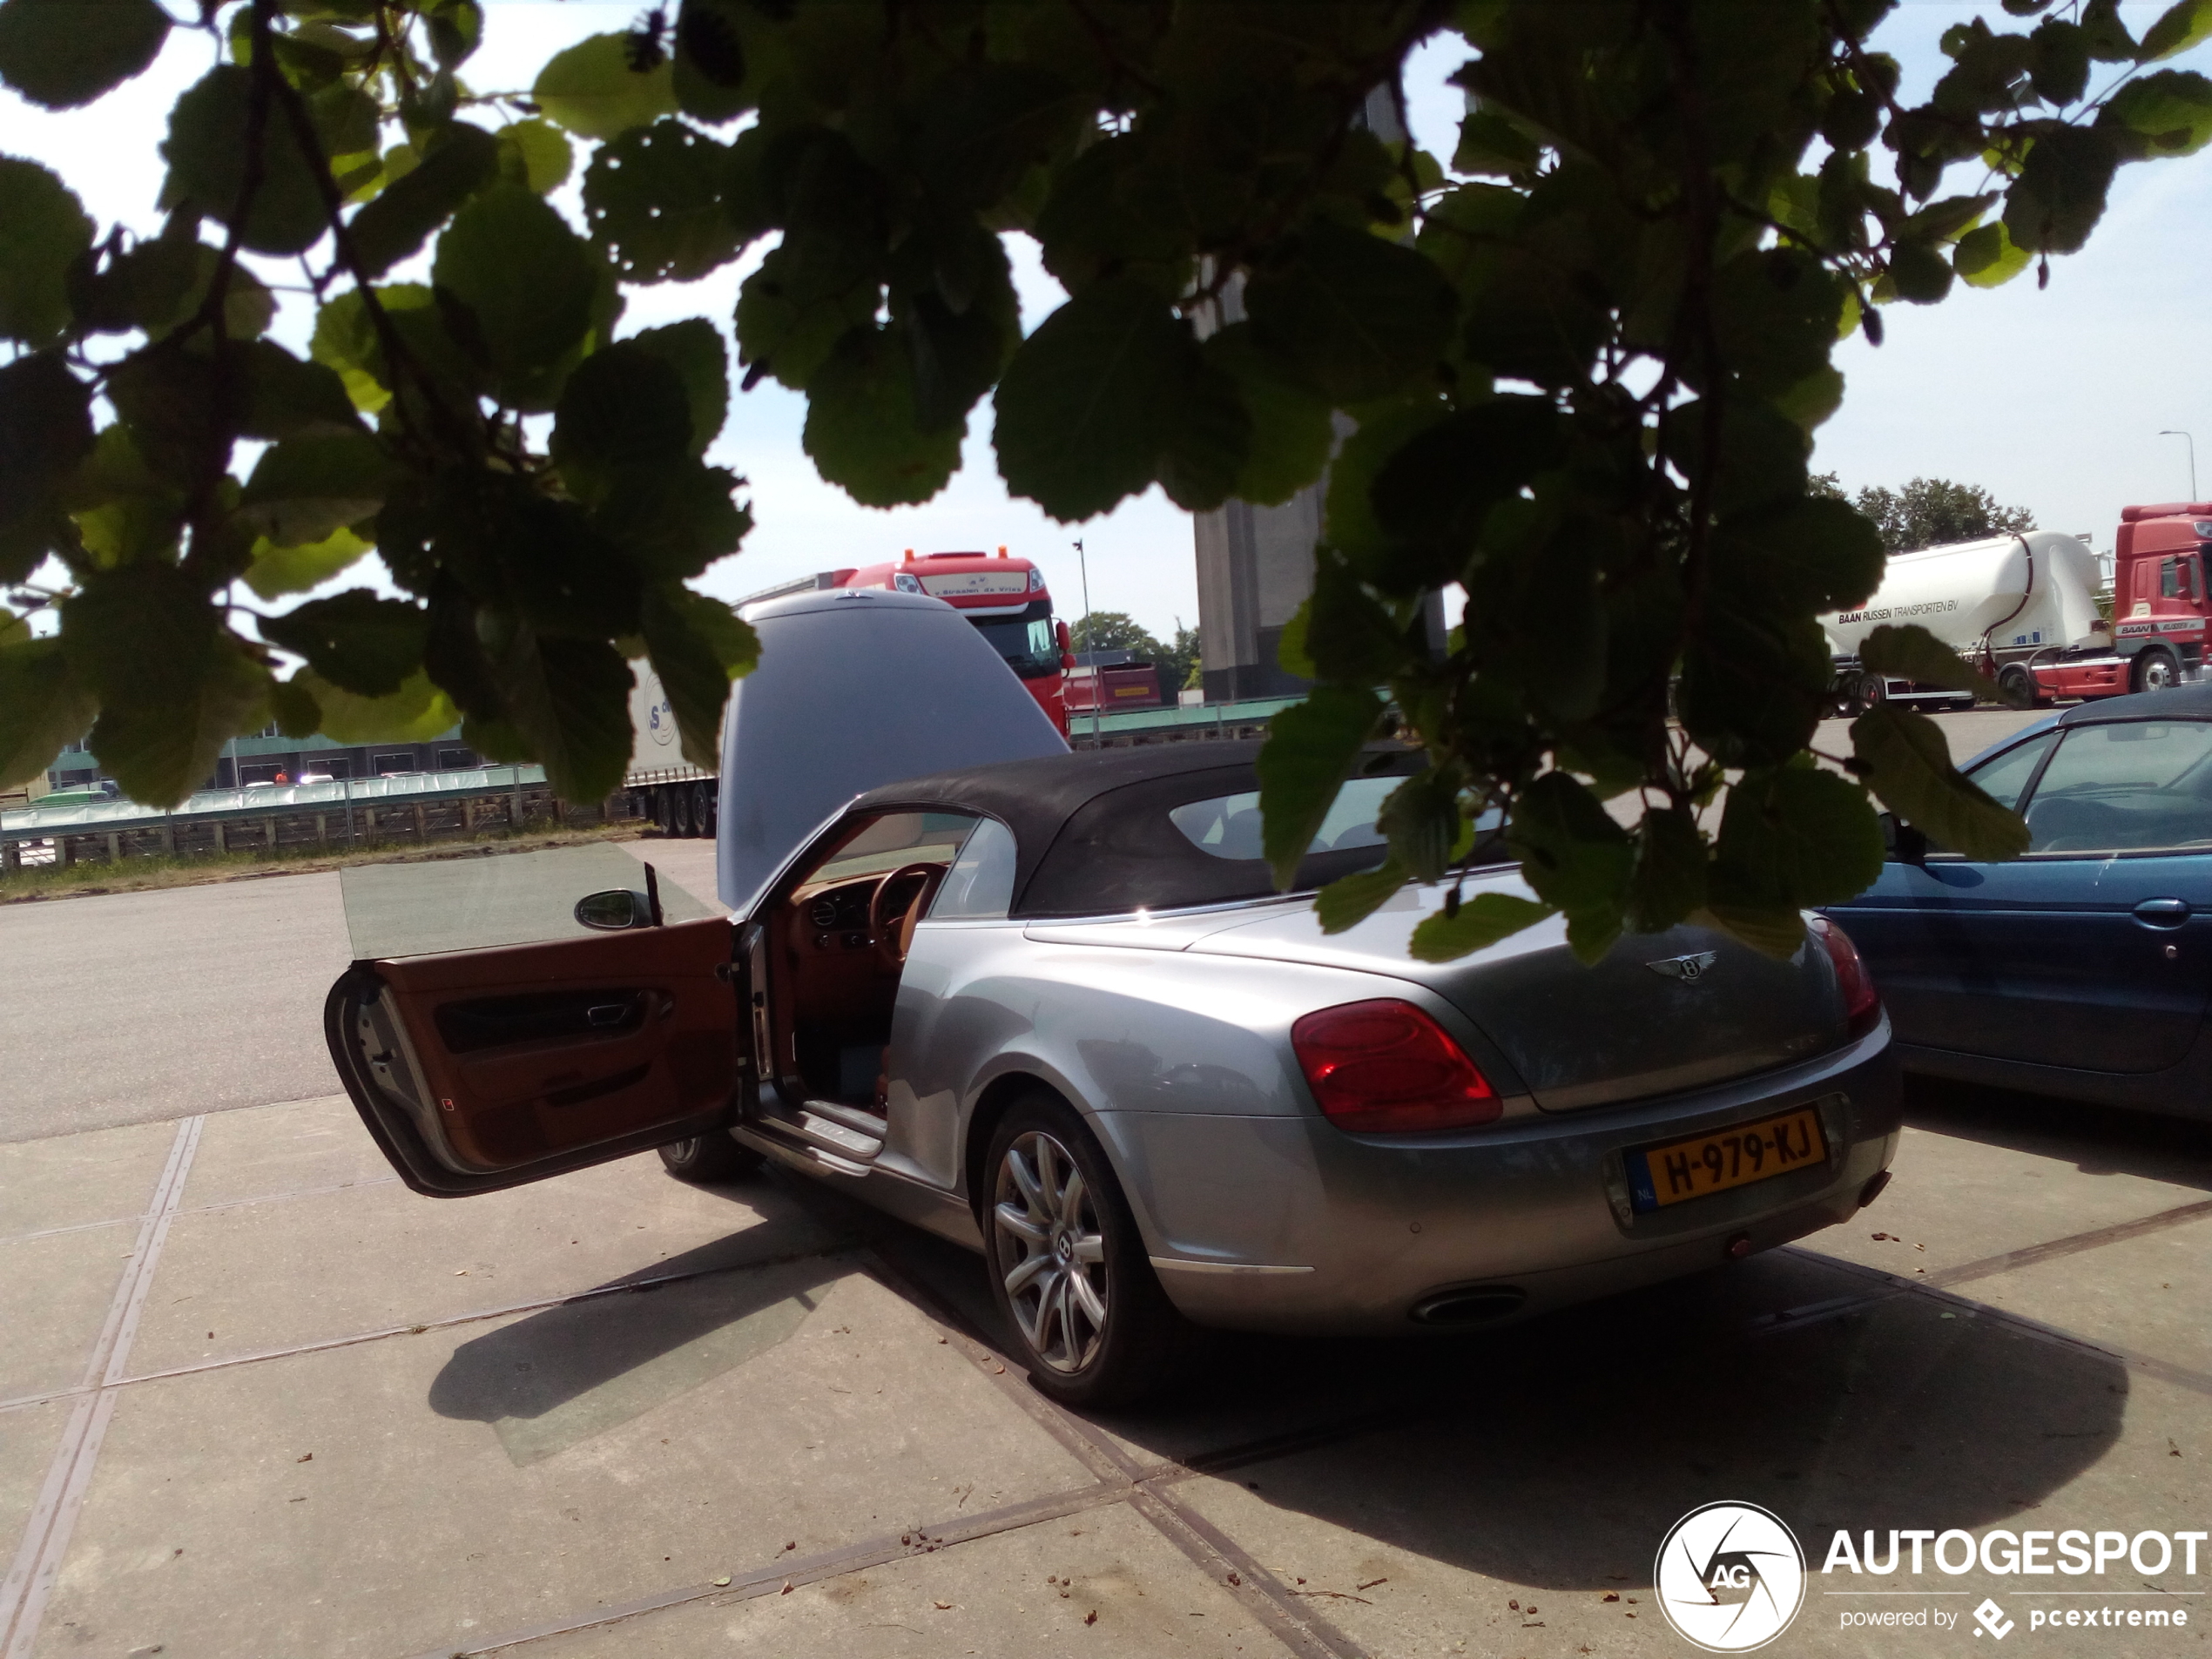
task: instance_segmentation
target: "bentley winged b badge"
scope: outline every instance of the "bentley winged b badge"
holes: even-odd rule
[[[1644,965],[1654,972],[1679,980],[1687,984],[1696,983],[1716,962],[1716,952],[1706,951],[1674,958],[1649,961]]]

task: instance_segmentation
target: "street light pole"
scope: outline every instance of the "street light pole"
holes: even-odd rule
[[[1076,539],[1071,543],[1078,554],[1083,603],[1083,624],[1086,637],[1089,641],[1092,655],[1096,656],[1096,640],[1090,638],[1091,608],[1088,588],[1087,564],[1083,540]],[[1090,686],[1093,738],[1095,747],[1100,740],[1099,684],[1097,664],[1093,663]]]
[[[2188,448],[2190,484],[2190,500],[2193,504],[2198,498],[2196,491],[2196,476],[2195,469],[2193,437],[2188,431],[2177,429],[2164,429],[2158,435],[2177,435],[2182,437]]]

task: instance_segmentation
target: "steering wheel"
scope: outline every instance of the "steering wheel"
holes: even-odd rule
[[[943,875],[945,866],[917,862],[898,867],[881,879],[871,897],[867,921],[880,961],[891,968],[901,968],[910,947],[914,927]],[[893,890],[904,881],[919,877],[920,886],[894,922],[887,901]]]

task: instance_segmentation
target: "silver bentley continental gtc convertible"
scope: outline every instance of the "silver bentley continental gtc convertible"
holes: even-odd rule
[[[586,932],[549,943],[356,961],[332,990],[325,1023],[332,1055],[371,1134],[415,1190],[447,1197],[489,1191],[656,1147],[679,1176],[718,1179],[773,1159],[984,1254],[995,1294],[1038,1386],[1076,1404],[1128,1398],[1155,1384],[1184,1323],[1288,1332],[1468,1329],[1702,1270],[1843,1221],[1878,1190],[1898,1139],[1899,1096],[1885,1017],[1847,937],[1817,920],[1786,962],[1694,927],[1622,941],[1598,968],[1579,965],[1554,921],[1441,967],[1411,960],[1407,937],[1441,896],[1411,886],[1359,927],[1325,936],[1311,908],[1313,887],[1381,860],[1377,810],[1417,757],[1378,747],[1353,770],[1288,894],[1275,892],[1260,847],[1254,744],[1212,741],[1073,753],[963,617],[931,598],[833,590],[757,608],[763,666],[735,687],[725,729],[719,883],[730,917],[664,924],[648,894],[597,893],[576,906]],[[1527,891],[1504,864],[1475,877],[1474,890]]]

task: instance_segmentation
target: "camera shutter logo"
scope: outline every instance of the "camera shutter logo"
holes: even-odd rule
[[[1708,1652],[1741,1654],[1763,1647],[1785,1631],[1804,1602],[1806,1568],[1802,1550],[1791,1529],[1776,1514],[1753,1504],[1724,1501],[1703,1506],[1678,1520],[1662,1541],[1655,1566],[1655,1590],[1663,1616],[1679,1635]]]

